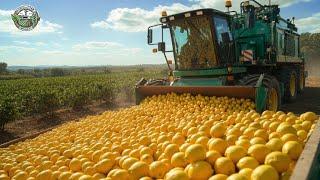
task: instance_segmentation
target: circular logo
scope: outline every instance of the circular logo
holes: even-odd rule
[[[14,23],[17,28],[23,31],[29,31],[35,28],[38,23],[40,19],[39,15],[35,8],[29,5],[23,5],[19,7],[15,10],[15,12],[11,15]]]

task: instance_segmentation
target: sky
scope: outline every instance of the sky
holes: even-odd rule
[[[152,46],[148,46],[146,42],[146,33],[148,25],[158,24],[161,12],[165,10],[170,14],[176,13],[188,10],[202,8],[213,8],[225,11],[224,0],[179,0],[175,1],[161,0],[79,0],[75,1],[57,0],[0,0],[0,62],[3,61],[11,66],[16,65],[26,65],[30,66],[45,65],[72,65],[76,66],[99,65],[122,65],[145,64],[159,64],[165,62],[162,53],[152,54]],[[299,32],[320,32],[320,0],[271,0],[275,4],[280,4],[281,8],[281,15],[285,18],[295,17]],[[27,32],[22,32],[14,26],[11,16],[15,9],[24,4],[34,6],[40,14],[41,20],[34,30]],[[233,10],[238,10],[239,6],[240,0],[233,0]],[[267,3],[267,0],[257,0],[262,3]]]

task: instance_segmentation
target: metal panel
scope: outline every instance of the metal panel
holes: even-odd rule
[[[206,96],[214,96],[223,97],[225,96],[239,98],[246,98],[255,99],[256,90],[254,87],[242,86],[226,86],[210,87],[196,86],[198,87],[192,86],[174,87],[172,86],[141,86],[136,88],[137,99],[137,104],[146,97],[156,95],[162,95],[170,93],[176,93],[178,94],[189,93],[193,95],[197,95],[200,94]]]
[[[308,140],[301,155],[300,156],[297,162],[294,170],[292,175],[290,179],[293,180],[319,180],[320,178],[320,146],[319,142],[320,138],[320,119],[319,119],[314,130],[312,134]]]
[[[223,75],[227,75],[228,73],[227,68],[217,68],[213,69],[209,69],[199,70],[181,71],[175,71],[173,72],[175,76],[179,77],[188,76],[210,76]],[[243,73],[247,71],[246,67],[231,67],[232,69],[232,73]]]

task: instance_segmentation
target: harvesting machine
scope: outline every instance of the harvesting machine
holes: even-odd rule
[[[183,93],[200,94],[210,96],[224,96],[240,98],[250,98],[255,102],[257,111],[270,110],[277,111],[283,102],[294,101],[298,93],[304,92],[306,73],[304,67],[304,58],[300,50],[300,36],[294,23],[294,19],[283,19],[280,15],[280,9],[278,5],[263,5],[254,0],[244,1],[240,3],[240,12],[230,11],[231,0],[226,1],[227,12],[211,9],[199,9],[171,15],[162,12],[159,24],[148,27],[148,44],[159,46],[152,51],[163,53],[170,72],[168,78],[164,79],[151,80],[141,79],[136,85],[136,100],[138,105],[146,96],[164,94],[174,92],[179,94]],[[153,42],[154,27],[161,29],[161,42]],[[172,50],[167,50],[164,35],[169,30],[172,44]],[[167,58],[167,53],[173,53],[174,63]]]

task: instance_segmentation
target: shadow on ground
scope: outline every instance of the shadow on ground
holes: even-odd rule
[[[316,114],[320,115],[320,87],[306,87],[305,92],[304,90],[303,94],[298,94],[297,98],[295,102],[282,105],[281,111],[282,110],[288,112],[293,112],[296,114],[300,114],[309,111],[315,112]]]

